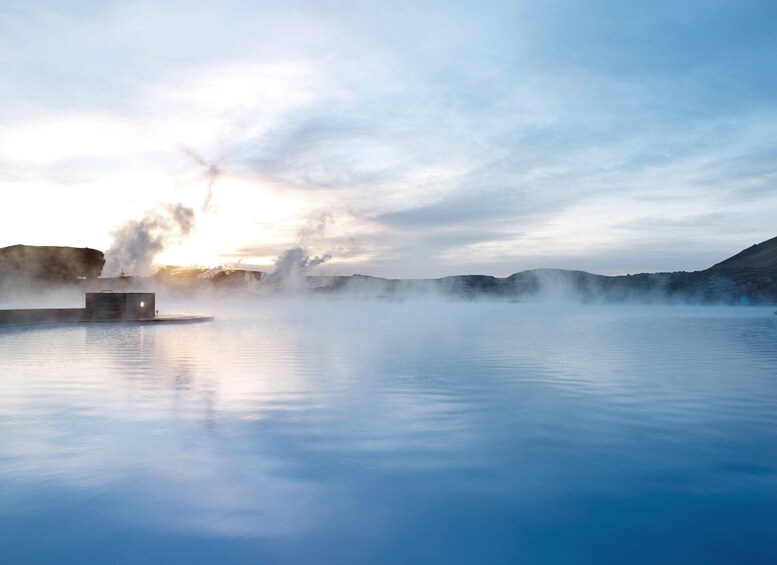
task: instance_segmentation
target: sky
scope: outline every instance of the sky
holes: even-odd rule
[[[302,245],[313,255],[333,257],[315,270],[322,274],[366,274],[407,278],[479,273],[500,276],[538,267],[572,268],[607,274],[703,269],[777,232],[777,3],[770,1],[433,1],[104,1],[0,0],[0,244],[68,245],[109,250],[113,235],[126,223],[172,204],[191,206],[197,215],[189,237],[172,237],[157,263],[183,265],[252,265],[267,270],[285,249]]]

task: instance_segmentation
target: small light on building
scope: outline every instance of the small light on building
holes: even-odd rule
[[[143,308],[145,307],[145,302],[143,301],[140,302],[140,307]]]

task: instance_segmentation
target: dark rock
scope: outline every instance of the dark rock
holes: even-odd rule
[[[75,248],[71,247],[15,245],[10,247],[0,248],[0,282],[5,281],[48,283],[67,283],[85,279],[95,279],[99,277],[105,262],[104,255],[101,251],[89,248]]]

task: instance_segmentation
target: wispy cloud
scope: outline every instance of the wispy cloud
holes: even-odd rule
[[[680,5],[675,2],[628,3],[602,0],[584,4],[563,2],[415,3],[260,3],[232,1],[219,5],[133,2],[100,6],[46,2],[8,4],[0,18],[3,73],[0,144],[4,188],[36,192],[29,205],[57,190],[69,190],[75,206],[90,185],[117,186],[129,171],[143,170],[149,181],[127,194],[111,192],[139,210],[146,199],[198,198],[190,186],[198,176],[178,149],[182,144],[201,155],[224,155],[230,166],[213,198],[214,216],[190,246],[209,244],[209,255],[266,257],[293,244],[300,225],[320,211],[347,211],[348,222],[338,223],[326,237],[334,259],[323,268],[386,274],[445,274],[482,268],[503,273],[576,257],[609,272],[629,271],[642,258],[655,269],[691,268],[707,259],[696,242],[707,233],[711,253],[724,253],[774,235],[775,224],[764,211],[777,207],[777,106],[774,101],[777,9],[769,1]],[[26,227],[3,212],[11,244],[28,232],[52,238],[66,228],[52,216]],[[698,255],[666,253],[662,265],[655,255],[668,237]],[[95,213],[121,220],[107,203],[93,202]],[[97,246],[108,237],[103,226],[93,234]]]

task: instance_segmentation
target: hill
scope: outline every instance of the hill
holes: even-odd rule
[[[99,250],[88,248],[79,248],[56,246],[42,246],[14,245],[8,247],[0,248],[0,282],[35,283],[67,283],[85,279],[97,279],[100,275],[105,261],[104,254]]]
[[[732,270],[741,269],[777,272],[777,237],[765,241],[754,245],[719,263],[710,268],[712,270]]]
[[[391,279],[361,275],[339,276],[307,276],[294,289],[317,293],[400,299],[409,296],[443,296],[468,299],[530,300],[534,299],[579,300],[586,302],[696,303],[726,303],[777,304],[777,237],[753,246],[705,270],[692,272],[643,273],[631,275],[608,276],[579,271],[552,269],[537,269],[518,272],[503,278],[477,274],[452,276],[435,279]],[[0,288],[10,280],[43,281],[50,283],[83,282],[84,288],[161,289],[187,293],[214,292],[221,294],[248,293],[270,294],[284,290],[284,285],[262,286],[263,273],[238,269],[164,268],[154,277],[129,277],[114,279],[96,279],[104,263],[103,254],[98,250],[55,247],[13,246],[0,249]]]

